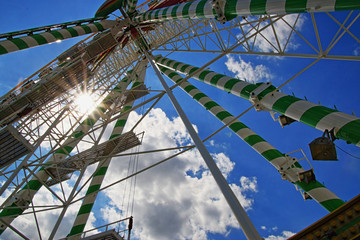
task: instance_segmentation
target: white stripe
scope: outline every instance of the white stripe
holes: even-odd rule
[[[320,11],[321,12],[331,11],[335,11],[335,4],[336,0],[308,0],[307,3],[307,11],[310,12],[316,12]]]
[[[203,10],[205,18],[215,18],[215,16],[213,12],[213,9],[210,3],[210,1],[207,1],[204,6],[204,10]]]
[[[281,14],[286,13],[285,8],[286,1],[284,0],[267,0],[266,5],[266,10],[267,14]]]
[[[185,3],[183,4],[181,4],[177,9],[176,15],[180,20],[182,18],[182,14]]]
[[[201,93],[202,92],[198,89],[192,89],[188,94],[192,97],[196,95],[197,93]]]
[[[285,94],[280,92],[274,92],[273,95],[275,96],[268,96],[270,97],[266,96],[266,97],[263,101],[262,99],[262,104],[263,104],[265,108],[269,109],[273,109],[273,106],[276,101],[281,98],[288,95]]]
[[[222,120],[222,121],[225,125],[232,121],[232,119],[233,121],[235,117],[233,116],[229,116]],[[224,109],[223,109],[224,111],[226,110]]]
[[[93,24],[89,24],[87,25],[91,30],[93,32],[97,32],[98,31],[97,27]]]
[[[333,199],[339,199],[335,194],[326,188],[322,187],[318,188],[317,188],[310,191],[308,193],[311,197],[321,203],[322,202]]]
[[[221,77],[218,81],[216,85],[218,85],[216,86],[222,89],[224,89],[225,84],[231,79],[233,78],[226,76],[222,76],[224,77]]]
[[[265,141],[261,141],[263,142],[259,142],[253,145],[252,147],[261,154],[266,151],[270,150],[275,149],[274,147],[267,142]]]
[[[203,107],[205,107],[205,104],[212,101],[209,97],[204,97],[202,98],[198,101]]]
[[[52,33],[47,32],[40,34],[49,42],[54,42],[58,40],[51,34]]]
[[[237,135],[244,140],[247,137],[252,135],[256,135],[256,133],[250,129],[246,127],[247,128],[243,128],[236,132]],[[242,123],[238,120],[233,123],[239,122]]]
[[[211,107],[211,112],[215,115],[216,115],[221,112],[225,110],[220,106],[216,106],[212,108]]]
[[[249,85],[249,83],[238,80],[240,81],[236,83],[232,88],[230,92],[235,95],[240,96],[240,93],[243,89],[245,87],[248,85]]]
[[[65,29],[61,29],[57,31],[62,35],[64,39],[67,38],[71,38],[72,37],[70,33]]]
[[[36,40],[32,37],[30,36],[26,36],[28,37],[23,37],[19,38],[26,42],[26,44],[30,47],[37,46],[39,45]]]
[[[209,84],[210,84],[211,79],[216,75],[218,74],[215,72],[211,72],[206,75],[205,76],[204,81]],[[199,76],[201,73],[200,71]]]
[[[8,52],[18,51],[19,49],[14,43],[8,40],[6,40],[1,42],[0,41],[0,45],[5,48]]]
[[[340,112],[333,112],[324,117],[317,123],[316,128],[322,131],[325,131],[325,129],[331,130],[334,126],[336,131],[336,132],[342,127],[348,123],[355,120],[360,120],[357,117]]]
[[[250,10],[250,4],[251,0],[237,0],[236,9],[237,16],[238,15],[251,15]]]
[[[196,8],[199,2],[195,2],[190,5],[188,13],[189,13],[189,18],[193,18],[191,19],[197,18],[196,13]]]
[[[82,35],[86,34],[85,30],[81,27],[80,26],[76,26],[72,28],[79,34],[77,35]]]
[[[285,113],[285,115],[298,121],[299,121],[303,114],[309,109],[317,105],[304,100],[301,100],[294,103],[289,106]]]

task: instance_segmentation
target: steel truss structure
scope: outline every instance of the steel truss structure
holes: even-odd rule
[[[163,21],[159,18],[149,22],[150,30],[142,28],[135,24],[141,20],[126,18],[129,27],[132,23],[141,38],[131,36],[126,44],[119,44],[104,54],[96,61],[87,64],[79,76],[68,75],[69,84],[50,99],[40,104],[28,114],[21,116],[16,115],[20,110],[14,111],[10,117],[3,117],[0,123],[3,127],[0,133],[0,146],[15,143],[21,145],[21,153],[6,161],[7,155],[1,156],[1,178],[4,182],[0,193],[6,198],[1,207],[1,233],[7,229],[27,240],[26,234],[12,226],[15,221],[32,214],[40,238],[54,238],[67,209],[74,204],[84,201],[73,227],[69,232],[68,239],[77,239],[83,236],[84,228],[97,194],[157,165],[185,152],[195,146],[177,146],[167,149],[154,149],[152,151],[127,153],[122,152],[141,144],[143,132],[137,126],[164,95],[171,93],[170,89],[181,88],[196,100],[266,159],[280,172],[282,178],[296,185],[305,195],[310,196],[330,212],[345,203],[316,180],[299,163],[297,158],[283,154],[246,126],[237,117],[233,116],[194,86],[187,82],[190,77],[251,101],[251,107],[242,113],[241,116],[254,107],[257,111],[273,111],[321,130],[333,130],[336,137],[359,146],[360,142],[359,118],[339,112],[326,118],[335,111],[316,105],[299,104],[294,112],[300,112],[300,117],[273,105],[285,95],[278,96],[280,89],[310,67],[320,61],[330,60],[347,61],[359,61],[360,57],[349,51],[340,52],[343,38],[351,39],[356,43],[360,43],[360,36],[358,31],[360,12],[356,10],[343,13],[339,16],[338,12],[281,14],[260,14],[252,16],[239,16],[223,23],[215,18],[198,18]],[[207,70],[211,65],[229,53],[233,54],[285,58],[311,58],[313,62],[289,78],[280,87],[269,84],[253,84]],[[171,155],[155,164],[135,172],[124,178],[114,179],[113,183],[103,187],[98,173],[108,167],[112,158],[131,155],[182,149],[178,153]],[[148,61],[150,57],[162,72],[175,82],[167,93],[161,89],[149,89],[144,82]],[[90,114],[80,112],[73,103],[80,92],[92,93],[95,97],[98,107]],[[52,211],[59,216],[51,234],[46,236],[38,219],[44,211]],[[194,66],[172,59],[180,53],[196,56],[203,54],[212,54],[213,58]],[[123,129],[130,112],[142,107],[147,106],[147,110],[128,133],[123,133]],[[39,205],[33,198],[40,188],[45,189],[54,201],[47,206]],[[323,41],[327,26],[319,23],[318,18],[326,19],[338,28],[330,41]],[[312,123],[313,119],[307,121],[303,114],[311,107],[316,107],[322,118],[320,126]],[[74,186],[69,195],[65,193],[63,182],[71,178]],[[62,72],[63,67],[59,61],[49,67]],[[257,239],[257,234],[253,235],[244,229],[246,235],[251,239]],[[96,171],[92,168],[89,174],[86,170],[91,164],[97,164]],[[36,76],[29,80],[40,83],[43,78]],[[343,126],[354,123],[349,134]],[[90,195],[95,196],[92,202],[85,203]],[[104,138],[111,128],[112,133],[108,140]],[[306,17],[307,31],[303,31],[303,24]],[[294,46],[291,41],[295,37],[299,46]],[[18,88],[18,96],[27,93]],[[32,103],[31,95],[27,95],[28,104]],[[63,77],[53,82],[56,87]],[[149,96],[146,101],[138,101],[144,96]],[[270,96],[277,96],[276,100],[270,100]],[[125,230],[132,229],[123,223]],[[85,206],[91,206],[89,211],[85,211]],[[14,150],[10,148],[6,154],[10,154]],[[243,89],[240,84],[246,84]],[[52,77],[48,77],[48,84]]]

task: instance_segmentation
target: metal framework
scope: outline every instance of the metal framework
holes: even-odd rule
[[[270,107],[276,101],[265,97],[278,94],[279,89],[316,63],[328,59],[334,60],[359,61],[360,57],[350,52],[339,52],[337,47],[345,36],[360,44],[359,33],[353,30],[352,26],[359,23],[360,11],[349,11],[344,19],[338,21],[336,13],[321,13],[322,17],[338,26],[338,30],[329,42],[324,43],[321,33],[326,26],[319,24],[316,13],[298,14],[293,15],[279,14],[264,15],[261,11],[253,16],[237,17],[222,23],[219,18],[191,19],[166,20],[156,17],[153,24],[149,19],[151,30],[136,27],[141,39],[129,35],[129,40],[125,45],[119,44],[94,62],[86,63],[79,61],[81,74],[76,76],[66,72],[71,70],[57,62],[50,67],[57,70],[53,75],[40,75],[30,79],[38,84],[39,88],[19,89],[11,95],[6,95],[2,100],[10,103],[1,106],[0,122],[4,127],[0,132],[0,146],[13,146],[0,154],[1,178],[5,183],[0,190],[3,195],[11,187],[12,192],[2,204],[0,231],[13,231],[21,237],[27,238],[21,231],[13,226],[13,222],[32,214],[40,238],[49,237],[54,238],[58,228],[69,206],[78,202],[83,201],[73,227],[69,232],[68,239],[78,239],[84,231],[86,221],[96,198],[96,194],[193,148],[195,146],[173,146],[183,150],[162,160],[155,164],[132,174],[125,178],[114,179],[113,183],[107,186],[101,185],[105,169],[112,158],[127,154],[121,152],[139,145],[142,139],[135,135],[143,131],[136,126],[144,119],[140,119],[129,133],[121,134],[129,113],[145,105],[149,107],[144,117],[166,93],[175,98],[170,91],[178,86],[182,88],[265,158],[281,173],[281,177],[298,186],[329,211],[333,211],[344,203],[341,199],[314,179],[303,175],[308,172],[303,169],[296,158],[283,154],[249,129],[233,116],[210,99],[199,98],[200,91],[186,81],[192,77],[231,93],[248,99],[252,105],[244,114],[253,107],[258,111],[276,111],[277,107]],[[227,88],[228,84],[240,84],[230,77],[215,73],[209,73],[213,78],[201,78],[201,73],[208,74],[208,67],[229,53],[234,54],[274,57],[309,58],[314,59],[313,63],[298,72],[280,86],[275,86],[248,84],[249,88],[245,94],[239,89]],[[150,58],[149,53],[153,55],[162,72],[175,81],[175,85],[165,91],[157,89],[148,89],[144,84],[144,75],[147,67],[144,58]],[[357,117],[344,114],[346,121],[339,127],[340,120],[330,116],[328,125],[318,129],[323,130],[333,124],[338,137],[359,146],[360,142],[359,121]],[[200,63],[196,67],[164,58],[160,61],[156,54],[177,56],[177,52],[191,55],[212,53],[214,57],[206,63]],[[98,107],[90,115],[82,113],[74,107],[73,102],[77,94],[84,91],[95,94]],[[53,211],[60,216],[49,236],[44,235],[38,219],[43,211]],[[47,206],[38,205],[33,198],[40,188],[46,189],[55,201]],[[70,195],[66,195],[62,183],[72,177],[75,182]],[[353,124],[354,131],[351,136],[339,128],[349,123]],[[54,89],[47,99],[42,99],[39,91]],[[98,162],[98,167],[89,174],[85,174],[87,167]],[[112,128],[112,134],[109,140],[103,141],[105,132]],[[247,235],[251,239],[258,239],[256,229]],[[297,38],[302,46],[292,46],[291,38]],[[337,111],[323,110],[323,112],[329,113],[342,117],[342,113]],[[306,32],[302,31],[304,17],[308,18]],[[149,99],[144,102],[134,101],[149,94]],[[66,86],[59,85],[64,77],[69,80]],[[155,149],[146,153],[173,150],[173,149]],[[21,116],[25,106],[33,107]],[[308,123],[303,119],[288,115],[298,121]],[[141,22],[141,13],[133,22]],[[201,145],[202,141],[199,137],[195,143]],[[182,73],[184,77],[176,74],[172,70]],[[243,226],[244,232],[252,226]],[[122,145],[125,140],[129,141],[128,145]],[[300,105],[305,108],[304,112],[311,107]],[[284,115],[289,112],[277,111]],[[6,157],[15,151],[11,158]],[[94,198],[92,202],[88,202],[90,197]],[[134,11],[132,5],[129,14]],[[319,184],[313,187],[315,181]]]

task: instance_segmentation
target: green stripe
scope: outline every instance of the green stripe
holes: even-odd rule
[[[189,67],[191,65],[185,64],[180,68],[181,73],[182,72],[185,73],[185,69]]]
[[[74,29],[72,28],[68,28],[64,29],[67,30],[71,35],[73,37],[79,36],[78,32]]]
[[[356,10],[360,9],[360,1],[358,0],[336,0],[335,6],[335,10],[337,11],[344,10]]]
[[[193,73],[194,72],[199,69],[198,67],[194,67],[189,71],[189,75]]]
[[[204,18],[205,14],[204,13],[204,7],[206,3],[206,1],[203,1],[199,2],[196,8],[196,13],[197,17],[202,18]]]
[[[224,86],[224,90],[228,92],[232,92],[231,91],[235,84],[236,84],[242,81],[240,81],[236,79],[230,79],[229,82],[228,80]]]
[[[119,119],[116,123],[114,128],[120,127],[124,127],[126,123],[127,120],[125,119]]]
[[[173,68],[176,69],[177,69],[178,65],[180,65],[180,62],[176,62],[175,64],[174,62]]]
[[[188,17],[189,15],[189,9],[192,3],[186,3],[182,11],[182,15],[185,17]]]
[[[219,106],[219,104],[217,104],[217,103],[213,101],[211,101],[207,102],[205,105],[204,103],[204,107],[208,110],[209,110],[214,107],[217,106]]]
[[[78,138],[84,135],[84,132],[80,131],[75,131],[72,135],[73,138]]]
[[[233,123],[228,127],[236,133],[240,130],[244,128],[247,128],[247,126],[241,122],[237,122]]]
[[[279,99],[273,104],[272,109],[273,110],[279,113],[284,114],[286,114],[285,113],[289,106],[296,102],[302,100],[300,99],[295,97],[289,96],[284,96]]]
[[[111,135],[109,139],[112,139],[118,136],[120,136],[120,134],[114,134],[112,135]]]
[[[336,133],[336,137],[342,139],[343,139],[354,144],[358,144],[360,141],[360,121],[359,119],[350,122],[346,124]]]
[[[64,38],[61,33],[55,30],[56,31],[50,31],[49,33],[53,35],[57,40],[63,40]]]
[[[315,106],[309,109],[301,116],[300,121],[309,125],[313,127],[316,127],[317,123],[324,117],[333,112],[336,112],[336,110],[331,109],[321,106]]]
[[[93,126],[95,123],[95,119],[91,118],[89,118],[85,119],[82,123],[82,125],[84,125]]]
[[[203,93],[197,93],[196,96],[195,94],[193,98],[198,101],[203,97],[208,97]]]
[[[184,89],[188,94],[191,90],[198,89],[196,87],[190,84],[191,85],[186,86]]]
[[[88,34],[88,33],[92,33],[92,31],[90,27],[86,25],[81,25],[82,29]]]
[[[73,149],[73,147],[69,146],[63,146],[63,147],[55,151],[55,154],[66,154],[70,153]]]
[[[215,75],[211,78],[210,83],[211,85],[216,86],[216,85],[220,78],[224,77],[225,76],[221,74],[217,74]]]
[[[94,175],[94,177],[97,176],[104,176],[106,174],[108,167],[106,166],[104,166],[100,168]]]
[[[322,206],[330,212],[334,211],[335,210],[344,204],[346,203],[343,200],[339,199],[329,199],[331,200],[327,200],[320,203]]]
[[[78,216],[84,214],[90,213],[93,206],[93,203],[89,203],[91,204],[87,204],[80,207],[78,214]]]
[[[253,84],[250,84],[246,86],[241,90],[240,95],[242,97],[246,99],[249,99],[250,93],[254,91],[258,86]]]
[[[42,185],[40,181],[38,180],[31,180],[21,189],[24,190],[38,190],[40,189]]]
[[[301,13],[306,11],[306,8],[307,0],[286,0],[286,4],[285,7],[286,13]]]
[[[199,76],[199,77],[203,82],[207,74],[211,73],[214,71],[204,70],[206,71],[202,71]]]
[[[89,186],[88,191],[87,189],[86,195],[90,194],[100,189],[100,185],[91,185],[93,186]]]
[[[245,141],[251,146],[255,145],[257,143],[261,142],[265,142],[265,140],[258,135],[251,135],[247,137],[243,140]]]
[[[276,87],[272,85],[269,86],[264,90],[258,94],[258,99],[260,100],[268,94],[272,92],[276,89]]]
[[[177,17],[177,10],[179,6],[180,5],[175,5],[177,6],[174,6],[171,12],[171,16],[176,19]]]
[[[257,15],[266,13],[266,2],[268,1],[264,0],[251,0],[250,7],[250,11],[252,15]]]
[[[70,232],[67,236],[67,237],[81,233],[82,233],[85,227],[85,224],[80,224],[82,225],[73,226]]]
[[[12,42],[20,49],[25,49],[30,47],[26,44],[26,42],[21,39],[17,38],[13,39],[8,40]]]
[[[35,39],[39,45],[45,44],[49,43],[48,42],[43,36],[39,34],[34,34],[36,35],[30,36]]]
[[[179,74],[176,74],[178,73],[173,72],[172,72],[168,75],[171,79]],[[168,70],[167,68],[166,70]]]
[[[229,112],[225,111],[223,111],[217,114],[216,115],[217,118],[221,120],[221,121],[230,116],[232,116]]]
[[[12,203],[10,206],[2,210],[0,214],[0,217],[10,216],[14,215],[17,216],[21,214],[24,210],[21,210],[23,209],[16,207],[18,206],[14,204],[16,203]]]
[[[5,49],[7,48],[4,48],[1,44],[0,47],[0,54],[5,54],[9,52]]]
[[[266,151],[260,154],[269,161],[271,161],[275,159],[280,157],[284,157],[284,154],[283,154],[277,150],[275,149],[271,149]]]
[[[104,29],[104,28],[100,23],[96,22],[93,23],[99,31],[103,31]]]

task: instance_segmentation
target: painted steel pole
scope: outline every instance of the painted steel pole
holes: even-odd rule
[[[32,199],[35,195],[38,190],[42,187],[44,182],[46,182],[49,177],[43,166],[36,174],[36,177],[34,177],[16,194],[16,198],[12,201],[2,210],[0,214],[0,218],[4,221],[9,224],[17,217],[23,213],[28,207]],[[71,135],[63,144],[62,147],[55,151],[53,155],[49,159],[47,162],[54,162],[59,161],[65,159],[68,155],[75,147],[87,133],[96,122],[106,110],[106,105],[112,97],[114,97],[118,95],[117,91],[119,87],[115,87],[113,91],[104,100],[97,108],[97,109],[84,120]],[[0,236],[6,229],[6,225],[1,223],[0,228]],[[126,77],[121,81],[128,82],[128,79]]]
[[[85,197],[79,210],[75,220],[72,228],[67,236],[67,239],[75,240],[76,239],[80,239],[82,233],[85,227],[98,193],[99,192],[95,192],[100,189],[102,183],[112,158],[111,157],[101,161],[100,161],[86,193]],[[144,82],[145,78],[146,62],[144,61],[139,64],[138,69],[135,69],[133,73],[135,75],[131,89],[133,89]],[[109,139],[111,139],[120,135],[121,135],[127,120],[129,113],[120,117],[116,122],[112,132]],[[122,107],[122,112],[125,112],[132,108],[133,104],[136,101],[131,101]],[[126,85],[120,86],[119,87],[118,91],[123,93],[126,89]],[[142,71],[137,76],[138,70]],[[128,79],[132,80],[131,78]]]
[[[233,192],[213,159],[200,138],[193,127],[191,123],[170,89],[163,78],[152,56],[148,52],[144,51],[145,55],[152,66],[155,72],[168,95],[178,114],[182,120],[191,137],[203,158],[225,198],[238,221],[247,238],[253,240],[260,240],[261,238],[259,234],[244,210],[239,201]]]
[[[87,34],[106,30],[114,26],[118,22],[111,20],[102,20],[102,21],[89,24],[72,27],[65,28],[32,35],[26,36],[0,41],[0,55],[25,49],[37,46],[54,42]]]
[[[281,173],[283,178],[300,187],[329,212],[333,211],[345,203],[317,180],[315,182],[307,183],[299,181],[298,174],[305,171],[298,162],[294,162],[293,158],[286,156],[254,132],[243,123],[231,114],[189,82],[185,81],[179,85],[183,90],[223,123],[225,124],[232,123],[227,127],[230,129],[277,169]],[[175,72],[165,67],[160,67],[161,72],[167,75],[170,79],[176,83],[181,82],[183,78]],[[283,166],[287,166],[286,170]]]
[[[277,88],[269,83],[262,83],[252,84],[238,79],[232,78],[206,69],[195,74],[193,78],[245,99],[250,101],[254,104],[256,109],[260,110],[274,111],[289,117],[297,121],[304,123],[321,131],[330,130],[334,129],[335,137],[344,140],[357,146],[360,146],[360,118],[322,106],[279,92],[270,93]],[[163,57],[156,57],[157,64],[171,69],[177,72],[187,75],[191,74],[199,68]],[[256,103],[261,100],[261,103]]]
[[[353,10],[360,9],[360,1],[346,1],[342,0],[330,1],[309,0],[305,1],[293,0],[219,0],[215,1],[203,0],[199,0],[158,9],[147,11],[134,17],[134,21],[139,23],[154,22],[182,19],[192,19],[215,18],[221,21],[227,21],[239,16],[243,16],[267,14],[286,14],[293,13],[316,12],[322,12],[346,10]]]

